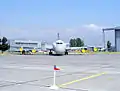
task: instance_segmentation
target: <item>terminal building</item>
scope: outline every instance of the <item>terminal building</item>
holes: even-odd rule
[[[25,40],[9,40],[10,48],[9,52],[10,51],[20,51],[20,48],[23,48],[25,50],[33,50],[31,49],[42,50],[40,49],[44,48],[45,44],[43,46],[43,43],[39,41]]]

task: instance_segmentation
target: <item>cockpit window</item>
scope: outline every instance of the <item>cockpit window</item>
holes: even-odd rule
[[[62,43],[56,42],[58,43],[55,44],[64,44]]]

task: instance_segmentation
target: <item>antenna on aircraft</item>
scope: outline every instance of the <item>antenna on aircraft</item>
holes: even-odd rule
[[[58,41],[60,38],[59,33],[57,35],[58,37]]]

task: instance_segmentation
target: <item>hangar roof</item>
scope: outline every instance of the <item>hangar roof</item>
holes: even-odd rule
[[[102,30],[106,31],[109,30],[113,30],[120,29],[120,26],[116,26],[118,27],[108,28],[103,28]]]

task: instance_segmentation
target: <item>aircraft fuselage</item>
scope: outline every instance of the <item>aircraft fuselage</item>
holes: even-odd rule
[[[61,55],[65,54],[66,49],[66,45],[63,43],[53,43],[53,49],[56,54],[61,54]]]

